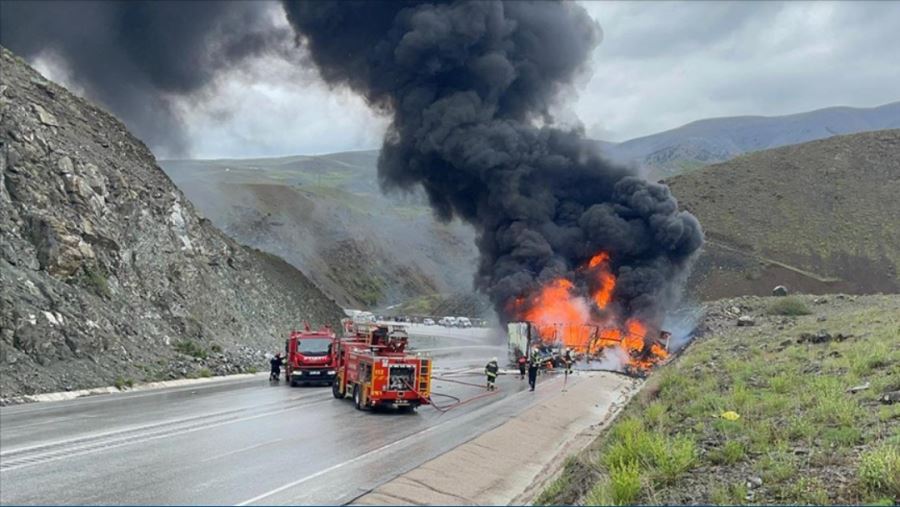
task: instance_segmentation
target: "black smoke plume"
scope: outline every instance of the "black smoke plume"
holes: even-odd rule
[[[279,51],[293,46],[291,30],[287,27],[275,28],[270,15],[273,6],[261,2],[224,0],[192,2],[174,1],[74,1],[7,1],[0,3],[0,43],[26,59],[47,56],[63,64],[73,83],[84,90],[88,97],[101,103],[122,119],[149,145],[170,156],[184,155],[186,147],[183,126],[174,107],[173,98],[182,97],[198,91],[211,82],[218,73],[268,51]]]
[[[544,281],[563,275],[586,285],[578,268],[599,250],[608,251],[618,281],[614,297],[623,313],[657,320],[672,301],[703,236],[698,222],[691,214],[679,210],[667,187],[639,179],[626,169],[602,160],[594,144],[576,130],[554,127],[550,107],[567,92],[601,38],[599,26],[577,4],[542,1],[418,3],[385,1],[335,2],[286,2],[288,18],[327,83],[350,87],[393,118],[378,161],[382,187],[408,189],[421,184],[437,217],[447,220],[457,216],[475,226],[481,258],[475,285],[490,295],[501,318],[509,318],[509,302],[535,291]]]

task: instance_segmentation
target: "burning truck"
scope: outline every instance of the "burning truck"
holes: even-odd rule
[[[598,362],[599,369],[611,369],[642,377],[654,366],[668,357],[670,333],[661,329],[654,329],[647,322],[635,317],[624,318],[612,303],[616,279],[609,266],[610,256],[604,251],[592,257],[582,269],[577,270],[577,281],[561,276],[550,280],[530,296],[515,298],[508,311],[518,319],[507,324],[508,348],[511,361],[516,361],[536,344],[552,366],[556,366],[565,348],[572,349],[577,360],[588,366]],[[580,292],[576,287],[576,282],[584,283],[587,289]]]

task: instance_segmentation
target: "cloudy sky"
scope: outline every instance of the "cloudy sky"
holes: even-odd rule
[[[582,2],[603,28],[604,39],[593,55],[590,74],[577,83],[577,93],[564,100],[558,117],[582,124],[593,138],[620,141],[669,129],[702,118],[738,115],[781,115],[838,105],[869,107],[900,100],[900,3],[896,2],[752,2]],[[322,153],[378,147],[387,121],[368,109],[362,100],[345,90],[332,90],[322,84],[314,72],[271,54],[220,75],[202,91],[174,101],[187,133],[187,155],[196,158],[248,157]],[[40,70],[59,81],[67,77],[48,57],[34,61]],[[287,26],[279,7],[270,9],[277,22]],[[160,157],[170,156],[163,147],[153,147]]]

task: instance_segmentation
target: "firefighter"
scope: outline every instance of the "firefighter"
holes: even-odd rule
[[[284,361],[282,357],[280,352],[277,352],[274,357],[270,360],[271,370],[270,377],[270,381],[279,381],[280,377],[280,371]]]
[[[518,358],[517,363],[519,370],[520,376],[520,380],[524,380],[525,378],[528,360],[525,355],[520,353]]]
[[[529,361],[528,376],[528,380],[530,387],[530,391],[534,391],[535,389],[537,375],[542,361],[537,345],[532,348]]]
[[[565,371],[566,375],[572,374],[572,366],[574,362],[574,357],[571,348],[566,347],[563,357],[563,360],[565,364]]]
[[[485,367],[485,372],[487,379],[487,389],[491,391],[495,390],[495,385],[496,379],[499,369],[498,362],[496,356],[489,361]]]

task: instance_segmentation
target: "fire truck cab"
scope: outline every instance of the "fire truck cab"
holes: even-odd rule
[[[337,340],[333,331],[327,327],[323,327],[316,331],[311,331],[307,325],[304,331],[292,331],[285,343],[286,362],[285,367],[286,380],[292,386],[308,383],[330,384],[335,380],[336,366],[336,358],[335,347]]]
[[[362,410],[370,408],[389,407],[411,412],[421,405],[429,403],[431,380],[431,358],[407,353],[408,336],[403,326],[391,326],[368,323],[345,323],[345,328],[350,333],[340,340],[337,347],[337,373],[332,388],[334,397],[340,399],[351,396],[357,409]]]

